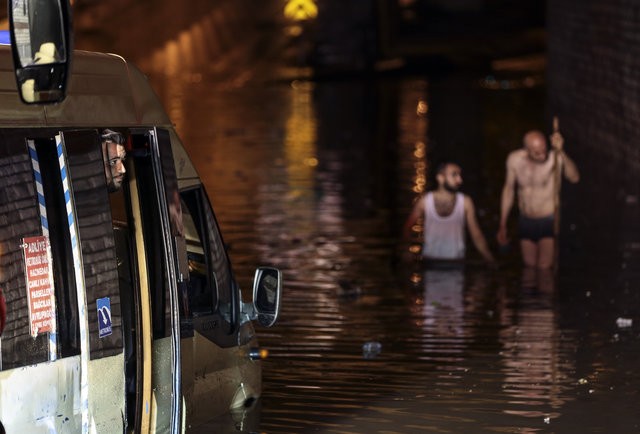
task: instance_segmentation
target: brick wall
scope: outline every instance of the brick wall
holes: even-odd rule
[[[548,0],[549,108],[551,113],[560,116],[562,130],[576,145],[593,154],[603,172],[607,172],[606,166],[616,167],[617,180],[637,183],[637,172],[640,166],[640,0]]]
[[[591,255],[603,257],[610,247],[623,252],[622,266],[632,257],[640,256],[640,104],[640,0],[547,0],[548,54],[548,116],[559,115],[562,134],[566,137],[567,149],[578,163],[582,173],[582,181],[575,189],[563,192],[563,208],[566,223],[580,234],[573,239],[579,240],[577,251],[584,250]]]

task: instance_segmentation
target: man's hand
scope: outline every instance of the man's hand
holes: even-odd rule
[[[496,238],[500,246],[504,246],[508,244],[510,240],[509,239],[507,235],[507,229],[505,225],[501,225],[498,230]]]
[[[550,141],[552,148],[559,152],[563,151],[564,138],[563,137],[560,133],[556,131],[550,135]]]

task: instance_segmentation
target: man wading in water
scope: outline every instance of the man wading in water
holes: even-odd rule
[[[554,264],[556,246],[555,239],[557,235],[560,177],[562,173],[569,182],[578,183],[580,176],[577,166],[563,150],[564,140],[557,127],[557,120],[554,119],[554,132],[550,137],[553,153],[551,159],[546,139],[542,131],[532,130],[524,135],[522,148],[511,152],[506,159],[506,177],[501,199],[500,225],[497,235],[497,239],[500,245],[507,245],[509,241],[507,234],[507,222],[514,200],[515,192],[517,187],[519,214],[519,229],[520,243],[523,261],[526,267],[534,267],[544,269],[551,268]]]
[[[437,189],[422,196],[415,204],[404,225],[404,238],[409,241],[413,226],[420,217],[424,217],[424,239],[422,255],[426,260],[447,261],[462,261],[465,256],[465,225],[468,230],[475,246],[486,261],[493,263],[494,259],[488,248],[485,238],[481,231],[476,218],[474,204],[470,197],[458,191],[462,184],[461,167],[453,162],[445,162],[438,166],[436,172]]]

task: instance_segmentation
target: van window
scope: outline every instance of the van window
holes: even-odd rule
[[[220,232],[209,202],[202,188],[185,190],[180,193],[189,267],[188,304],[191,315],[195,317],[214,313],[221,316],[225,324],[223,328],[228,334],[234,330],[237,315],[236,286]]]
[[[172,331],[171,324],[170,284],[168,280],[168,275],[165,242],[165,235],[162,228],[162,220],[158,204],[160,195],[155,176],[149,135],[144,134],[131,134],[132,146],[128,158],[132,161],[138,190],[139,204],[141,215],[141,224],[144,235],[144,245],[147,256],[147,268],[151,300],[153,337],[157,339],[170,336]]]
[[[54,133],[43,137],[32,137],[33,131],[19,130],[3,130],[0,142],[0,282],[6,300],[7,322],[2,337],[2,369],[9,369],[50,360],[52,348],[54,357],[64,357],[79,354],[79,326],[71,248],[62,184]],[[54,287],[54,305],[57,336],[39,332],[34,338],[31,334],[23,240],[35,236],[48,239],[51,251],[50,262]],[[32,156],[27,144],[31,142]]]
[[[58,152],[54,138],[34,140],[41,172],[50,238],[55,292],[58,334],[58,352],[61,357],[79,354],[80,348],[80,336],[75,275],[65,196],[62,183],[62,176],[58,160]]]
[[[122,337],[119,286],[115,243],[108,189],[104,171],[104,164],[100,138],[97,130],[64,132],[64,141],[68,159],[69,173],[72,182],[84,272],[90,345],[90,357],[94,359],[116,354],[122,351]],[[111,332],[100,334],[97,304],[97,299],[107,300],[111,316]]]

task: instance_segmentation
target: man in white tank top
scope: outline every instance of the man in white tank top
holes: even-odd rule
[[[465,227],[466,227],[476,248],[486,261],[495,262],[478,224],[472,199],[468,196],[458,191],[462,184],[461,167],[451,161],[438,165],[436,172],[437,189],[422,196],[415,204],[404,225],[404,233],[405,239],[410,239],[415,223],[423,216],[423,231],[424,239],[422,254],[426,259],[441,260],[463,260],[465,256]]]

